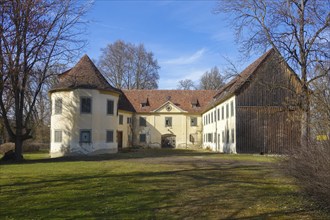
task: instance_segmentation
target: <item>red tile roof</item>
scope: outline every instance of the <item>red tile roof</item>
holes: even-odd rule
[[[196,113],[200,114],[206,107],[209,102],[213,97],[217,91],[213,90],[123,90],[124,95],[126,96],[128,101],[132,104],[135,112],[142,113],[146,113],[151,112],[157,109],[161,106],[168,101],[170,101],[181,109],[190,113]],[[142,103],[147,103],[148,101],[149,105],[142,107]],[[193,104],[197,105],[197,100],[199,107],[195,107]]]
[[[68,70],[58,76],[59,82],[49,91],[52,92],[61,90],[81,88],[92,89],[96,89],[112,91],[120,93],[120,91],[111,86],[103,76],[94,64],[86,54],[80,60],[73,68]]]

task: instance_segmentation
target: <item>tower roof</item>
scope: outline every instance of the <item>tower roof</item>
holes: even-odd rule
[[[75,89],[80,88],[89,89],[110,90],[108,91],[120,92],[110,85],[94,64],[88,56],[84,55],[76,65],[72,68],[66,71],[58,76],[59,81],[49,92],[59,91],[57,90]]]

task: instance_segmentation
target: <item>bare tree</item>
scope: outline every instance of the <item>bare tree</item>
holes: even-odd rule
[[[216,90],[223,86],[224,84],[224,78],[220,73],[219,69],[217,67],[213,67],[210,71],[210,72],[208,71],[203,74],[200,80],[200,86],[199,84],[200,89],[207,90]]]
[[[189,79],[183,79],[185,80],[180,80],[178,85],[177,88],[177,89],[182,90],[196,90],[196,86],[195,86],[193,81]]]
[[[159,67],[157,61],[154,57],[153,53],[146,50],[143,44],[137,46],[133,44],[119,40],[114,43],[107,45],[108,46],[102,49],[102,54],[100,57],[98,65],[103,73],[114,87],[121,89],[154,89],[158,88],[158,82],[159,76],[158,71]]]
[[[253,50],[265,49],[270,46],[274,48],[289,64],[292,68],[298,72],[302,83],[301,87],[301,91],[298,95],[300,98],[300,107],[302,111],[302,124],[301,128],[302,132],[302,144],[308,144],[310,130],[308,125],[310,124],[310,103],[309,86],[315,80],[329,74],[329,71],[319,74],[312,72],[317,65],[323,66],[325,61],[329,59],[329,29],[330,19],[329,8],[330,4],[329,0],[320,1],[318,0],[249,0],[245,1],[241,0],[219,0],[218,5],[215,10],[216,13],[222,12],[227,14],[232,24],[236,31],[236,36],[239,43],[241,43],[241,49],[249,54]]]
[[[15,144],[15,156],[17,160],[22,159],[22,147],[23,141],[31,138],[31,123],[36,104],[38,101],[38,96],[50,74],[47,70],[55,63],[68,61],[85,45],[85,41],[80,39],[83,30],[81,24],[81,17],[85,14],[87,7],[79,2],[71,0],[56,0],[50,1],[28,0],[21,0],[19,1],[10,0],[6,1],[1,1],[0,14],[0,101],[1,115],[10,138]],[[7,106],[6,103],[13,103],[13,106]],[[14,126],[10,121],[14,122]]]

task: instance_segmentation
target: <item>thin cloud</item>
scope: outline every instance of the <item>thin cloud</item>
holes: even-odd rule
[[[206,50],[203,48],[197,51],[193,54],[189,56],[185,56],[173,59],[168,60],[161,62],[161,64],[165,64],[180,65],[190,64],[195,62],[201,58],[205,53]]]

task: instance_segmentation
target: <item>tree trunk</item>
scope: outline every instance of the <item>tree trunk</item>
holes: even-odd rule
[[[22,149],[23,151],[23,142],[22,138],[17,137],[15,141],[15,159],[16,161],[20,161],[23,160]]]
[[[302,109],[301,122],[301,145],[305,147],[308,147],[310,138],[310,125],[311,121],[310,116],[310,100],[309,96],[308,89],[307,87],[303,87]]]

